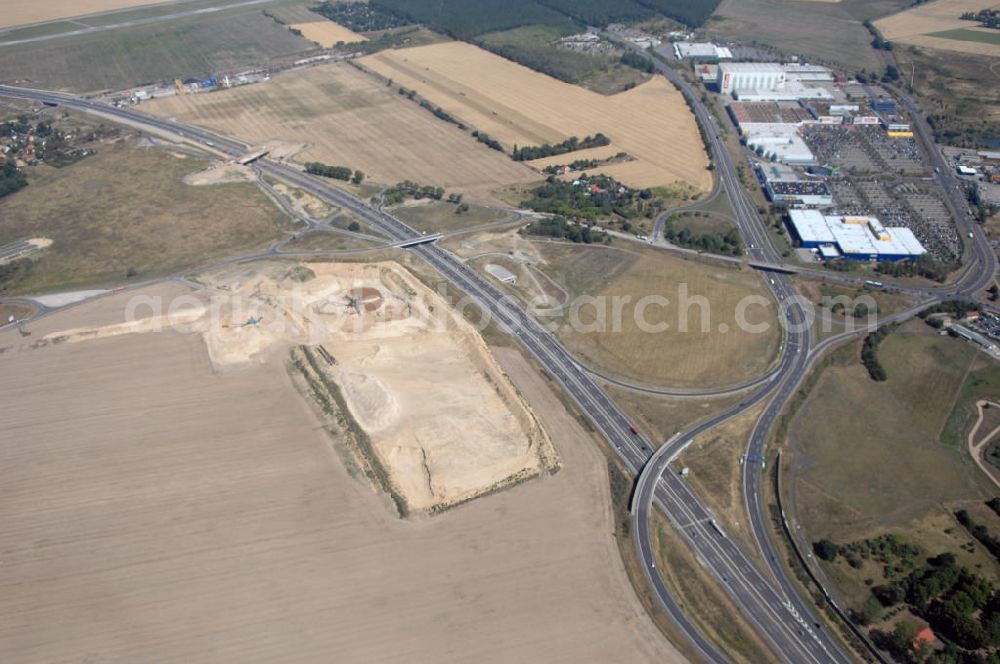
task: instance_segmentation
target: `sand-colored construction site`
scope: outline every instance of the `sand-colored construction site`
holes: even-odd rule
[[[51,661],[182,662],[478,661],[677,662],[684,661],[657,632],[629,587],[613,538],[605,460],[541,377],[514,351],[496,355],[550,432],[564,465],[559,473],[478,500],[430,519],[399,520],[361,477],[351,477],[342,460],[344,450],[294,387],[285,352],[265,353],[254,361],[218,371],[201,336],[173,331],[112,336],[76,343],[51,341],[67,330],[103,327],[123,322],[123,310],[134,296],[175,298],[187,291],[178,284],[115,295],[26,325],[24,338],[14,328],[0,332],[0,431],[0,560],[0,640],[5,664]]]
[[[328,20],[294,24],[289,27],[301,31],[303,37],[317,43],[326,48],[330,48],[340,42],[347,43],[354,43],[367,41],[366,37],[338,24]]]
[[[981,55],[988,55],[1000,57],[1000,45],[978,41],[967,41],[936,36],[932,34],[954,30],[969,30],[975,32],[985,32],[995,34],[995,30],[979,27],[979,23],[961,20],[962,13],[1000,8],[1000,3],[977,0],[934,0],[913,7],[904,11],[878,20],[875,24],[886,39],[894,42]]]
[[[266,82],[208,94],[172,97],[144,103],[144,110],[166,117],[175,117],[236,136],[254,144],[280,141],[307,145],[296,157],[301,161],[317,161],[359,169],[376,182],[394,184],[405,179],[444,187],[450,191],[462,192],[474,200],[495,202],[489,192],[504,185],[538,180],[538,173],[479,143],[458,128],[439,119],[385,85],[343,62],[285,73]]]
[[[555,455],[534,414],[513,389],[473,327],[451,311],[446,302],[393,262],[301,265],[267,264],[200,277],[211,286],[188,306],[162,311],[159,315],[102,327],[65,330],[41,339],[57,343],[92,341],[103,337],[149,332],[171,325],[203,336],[213,364],[220,369],[259,359],[296,344],[322,347],[321,361],[312,365],[320,380],[330,378],[337,384],[351,415],[370,438],[378,458],[372,462],[388,471],[390,491],[402,497],[409,510],[437,510],[512,484],[556,467]]]
[[[86,0],[82,3],[78,0],[47,0],[43,2],[26,2],[22,0],[0,0],[0,28],[29,24],[87,15],[94,13],[125,9],[147,5],[156,4],[161,0]]]
[[[549,77],[464,42],[449,42],[426,46],[382,52],[362,59],[362,64],[401,85],[411,88],[448,112],[502,142],[507,147],[557,143],[574,134],[580,138],[600,132],[610,137],[614,152],[624,151],[637,160],[598,169],[636,188],[684,183],[705,191],[711,187],[711,174],[707,171],[708,161],[695,121],[681,94],[660,76],[625,92],[608,97]],[[577,155],[563,155],[563,163],[570,163]]]

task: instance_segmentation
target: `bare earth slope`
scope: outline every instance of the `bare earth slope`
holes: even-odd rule
[[[678,662],[682,660],[654,629],[629,588],[614,545],[604,460],[564,410],[547,407],[541,419],[552,433],[565,467],[560,473],[476,501],[429,520],[396,520],[365,482],[350,478],[305,401],[293,390],[282,356],[216,374],[200,337],[171,332],[124,336],[16,350],[58,330],[120,322],[123,294],[30,325],[31,338],[10,330],[0,333],[0,373],[17,379],[0,382],[0,465],[0,642],[6,664],[58,661],[253,662],[296,661],[475,662]],[[558,405],[544,380],[516,358],[504,365],[530,399]]]

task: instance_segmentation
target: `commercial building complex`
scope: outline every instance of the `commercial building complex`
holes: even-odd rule
[[[821,179],[804,179],[794,170],[779,164],[758,164],[757,170],[768,198],[774,203],[791,207],[818,207],[831,206],[833,202],[832,193],[827,183]]]
[[[790,231],[802,247],[816,250],[824,257],[839,254],[848,259],[861,260],[898,260],[918,257],[926,252],[911,230],[903,227],[884,227],[876,217],[855,215],[847,216],[828,216],[817,210],[795,209],[789,211]],[[837,251],[831,252],[831,247]]]
[[[782,65],[775,63],[724,63],[719,65],[717,83],[719,91],[724,94],[730,94],[738,90],[775,90],[784,86],[786,79],[786,72]]]
[[[673,47],[675,55],[678,59],[699,62],[718,62],[722,60],[730,60],[734,57],[729,48],[718,46],[712,43],[703,43],[680,41],[674,43]]]

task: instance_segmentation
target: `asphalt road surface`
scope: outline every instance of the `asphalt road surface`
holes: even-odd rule
[[[802,602],[773,552],[762,515],[763,506],[756,502],[760,479],[755,464],[747,464],[744,484],[755,534],[768,562],[768,570],[759,570],[739,547],[719,529],[708,509],[681,479],[665,471],[670,460],[699,433],[771,397],[748,449],[752,452],[756,441],[761,450],[768,430],[810,365],[811,335],[807,326],[800,326],[807,314],[794,298],[794,291],[786,276],[776,273],[766,278],[789,325],[782,347],[777,377],[714,419],[673,438],[653,456],[654,446],[641,434],[631,434],[629,420],[556,339],[513,300],[455,256],[433,244],[421,244],[411,248],[454,285],[479,302],[484,311],[522,342],[552,377],[559,382],[607,440],[627,468],[639,476],[633,504],[636,546],[657,600],[694,647],[707,661],[726,662],[726,657],[689,621],[655,570],[648,520],[654,503],[670,517],[694,551],[720,581],[746,617],[782,660],[790,662],[846,662],[852,660],[836,638],[818,627],[811,609]],[[0,95],[54,104],[103,115],[198,144],[233,158],[244,154],[247,144],[194,127],[68,95],[0,86]],[[665,67],[667,76],[697,103],[693,104],[698,120],[708,131],[719,180],[733,203],[739,229],[754,260],[776,262],[777,253],[744,190],[707,110],[677,73]],[[265,173],[353,212],[394,243],[421,240],[421,234],[396,218],[288,165],[261,159],[255,166]],[[968,291],[993,274],[988,259],[980,268],[969,271]]]

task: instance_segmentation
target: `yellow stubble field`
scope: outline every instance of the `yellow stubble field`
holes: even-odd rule
[[[400,85],[411,88],[451,114],[502,142],[507,147],[557,143],[573,135],[581,138],[600,132],[611,138],[611,154],[624,151],[636,160],[599,169],[632,187],[646,187],[685,184],[707,192],[711,185],[708,161],[694,118],[679,92],[660,76],[628,91],[608,97],[552,78],[460,41],[419,47],[383,52],[363,58],[361,64]],[[564,164],[573,161],[577,154],[562,155]]]
[[[540,179],[536,171],[476,142],[466,133],[441,120],[372,77],[342,62],[289,72],[264,82],[212,93],[169,97],[145,103],[142,109],[161,116],[178,118],[259,144],[276,141],[306,145],[296,158],[301,161],[317,161],[359,169],[375,182],[391,184],[407,179],[465,193],[472,200],[493,202],[490,192],[498,187]]]
[[[339,42],[352,43],[367,41],[366,37],[329,20],[322,20],[313,22],[295,24],[290,27],[301,31],[304,38],[318,43],[325,48],[330,48]]]
[[[979,27],[976,22],[961,20],[961,15],[966,12],[974,12],[987,8],[995,9],[1000,8],[1000,3],[980,0],[934,0],[878,20],[874,23],[887,40],[918,46],[963,52],[978,55],[988,55],[1000,57],[1000,45],[981,41],[971,41],[947,38],[932,34],[954,30],[983,31],[987,33],[996,33],[988,29]]]
[[[76,0],[46,0],[42,2],[27,2],[23,0],[0,0],[0,28],[30,24],[82,16],[95,13],[126,9],[154,4],[158,4],[158,0],[87,0],[83,2]]]

